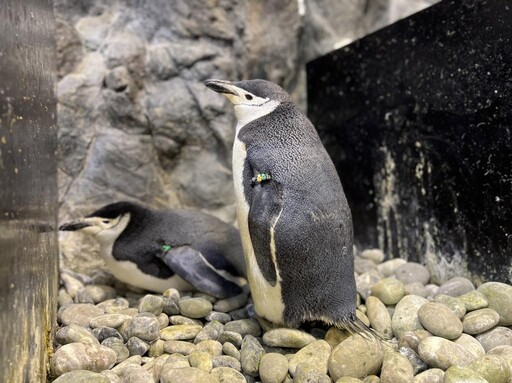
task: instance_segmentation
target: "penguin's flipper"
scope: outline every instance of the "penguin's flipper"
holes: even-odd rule
[[[215,269],[206,259],[202,253],[190,246],[179,246],[171,249],[165,252],[161,258],[174,272],[198,290],[218,298],[226,298],[242,293],[242,288],[234,282],[226,278],[221,271]]]

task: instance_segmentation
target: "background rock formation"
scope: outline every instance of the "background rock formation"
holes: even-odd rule
[[[436,2],[436,0],[196,0],[115,0],[107,2],[96,0],[55,0],[58,54],[59,196],[61,221],[91,212],[99,206],[121,199],[138,201],[153,207],[189,207],[207,211],[229,222],[234,222],[234,198],[231,181],[231,151],[235,122],[232,111],[222,98],[211,93],[202,83],[207,78],[235,79],[250,78],[266,78],[280,84],[290,92],[300,105],[305,105],[304,63]],[[71,233],[61,235],[62,265],[83,272],[102,266],[101,259],[90,255],[91,240]]]

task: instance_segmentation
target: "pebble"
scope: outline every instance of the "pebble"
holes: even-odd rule
[[[331,383],[332,381],[327,374],[320,373],[309,364],[300,364],[297,368],[296,375],[293,380],[294,383],[309,383],[313,382],[320,383]]]
[[[185,324],[183,325],[176,325],[170,326],[160,330],[160,338],[164,340],[190,340],[195,338],[197,334],[201,331],[202,327],[199,325],[195,325]]]
[[[498,355],[484,355],[478,359],[469,364],[470,365],[464,366],[474,371],[485,379],[490,383],[507,383],[510,374],[507,363],[502,356]]]
[[[116,291],[113,287],[106,285],[87,285],[84,289],[92,299],[95,304],[102,302],[109,299],[115,299],[116,295],[117,295]]]
[[[188,360],[191,367],[195,367],[207,372],[209,372],[212,370],[213,366],[212,356],[208,353],[203,351],[192,351],[188,356]]]
[[[421,306],[418,312],[418,317],[421,324],[425,329],[434,335],[448,339],[454,339],[459,337],[462,333],[463,329],[463,325],[460,319],[446,306],[440,303],[434,302],[430,302]]]
[[[121,314],[106,314],[93,318],[90,322],[90,327],[94,328],[101,327],[105,327],[116,328],[122,325],[124,321],[130,318],[129,316]]]
[[[92,319],[99,316],[105,314],[102,310],[91,304],[85,304],[82,303],[78,304],[73,304],[68,307],[62,311],[60,318],[62,324],[67,325],[75,324],[84,327],[88,327]]]
[[[226,367],[217,367],[211,370],[211,376],[219,382],[222,383],[247,383],[246,378],[239,372],[233,369]]]
[[[343,377],[342,377],[335,382],[337,383],[362,383],[364,382],[360,379],[347,376]]]
[[[232,319],[230,315],[226,313],[214,311],[213,311],[204,318],[208,321],[214,321],[214,320],[218,321],[223,324],[225,324],[231,321]]]
[[[178,302],[178,306],[182,315],[195,319],[199,318],[203,318],[210,314],[213,308],[212,303],[207,300],[203,298],[190,298],[188,299],[182,299]]]
[[[507,346],[499,346],[495,347],[487,352],[489,356],[490,355],[499,355],[503,357],[508,367],[510,376],[512,377],[512,346],[505,345]]]
[[[52,355],[50,363],[51,374],[54,376],[59,376],[67,372],[75,370],[89,370],[95,372],[99,372],[110,368],[116,363],[116,355],[114,351],[107,347],[99,345],[88,345],[81,343],[70,343],[61,347]]]
[[[404,356],[398,353],[394,352],[386,352],[383,359],[381,371],[380,378],[381,383],[410,383],[413,379],[414,375],[412,366],[408,359]]]
[[[53,381],[53,383],[110,383],[110,380],[105,376],[98,373],[85,370],[74,370],[76,371],[71,371],[64,374],[60,376],[60,377]]]
[[[471,335],[479,334],[484,332],[492,328],[498,324],[500,320],[500,316],[495,310],[488,308],[484,308],[467,313],[464,317],[462,321],[464,332]]]
[[[226,324],[224,327],[224,331],[237,332],[243,337],[249,335],[256,337],[261,336],[262,331],[260,325],[256,320],[252,319],[242,319],[238,320],[235,320]]]
[[[365,259],[358,256],[357,255],[354,259],[354,271],[358,274],[362,274],[371,270],[376,269],[376,265],[373,261],[369,259]]]
[[[473,311],[479,309],[488,307],[488,302],[485,296],[480,292],[475,290],[467,293],[458,297],[458,298],[465,306],[466,312]]]
[[[306,364],[311,366],[320,373],[326,374],[328,370],[328,363],[331,352],[331,346],[324,340],[315,340],[304,347],[290,357],[289,362],[289,371],[292,377],[296,377],[296,372],[297,366]]]
[[[414,331],[419,329],[423,329],[418,317],[418,312],[421,306],[429,302],[426,299],[418,296],[408,295],[402,298],[396,306],[392,319],[392,326],[394,335],[399,339],[408,331]]]
[[[485,355],[485,350],[477,339],[474,338],[474,337],[467,334],[463,333],[460,337],[453,341],[456,343],[464,347],[467,351],[471,352],[474,356],[478,358],[479,357]]]
[[[173,354],[168,357],[166,362],[164,366],[164,368],[168,366],[171,368],[185,368],[190,367],[190,362],[189,364],[188,356],[184,356],[179,354]]]
[[[148,294],[143,297],[139,302],[138,309],[140,313],[148,312],[153,314],[157,316],[162,313],[164,304],[164,298],[159,296]]]
[[[236,346],[238,348],[240,348],[242,343],[242,336],[240,333],[231,331],[227,331],[224,327],[224,332],[220,335],[218,341],[222,344],[229,342]]]
[[[161,382],[160,381],[160,379],[162,371],[164,366],[167,362],[170,357],[171,356],[167,354],[163,354],[155,358],[151,361],[147,363],[142,367],[151,374],[155,383]]]
[[[369,320],[371,326],[382,338],[387,340],[392,339],[393,335],[391,317],[384,304],[379,298],[373,296],[369,296],[366,301],[366,307],[367,311],[366,314]]]
[[[268,353],[262,356],[259,366],[259,373],[262,383],[281,383],[285,378],[288,372],[288,359],[284,355],[276,353]]]
[[[259,368],[259,364],[262,357],[265,353],[264,349],[255,337],[251,335],[246,335],[242,341],[241,350],[241,366],[243,371],[248,375],[254,377],[258,376]]]
[[[74,301],[76,303],[89,303],[93,304],[95,303],[93,299],[87,291],[86,292],[85,288],[78,290],[78,292],[76,294]]]
[[[78,342],[91,345],[99,345],[100,343],[98,340],[90,331],[83,327],[76,325],[72,324],[61,328],[56,332],[55,338],[58,343],[62,345]]]
[[[418,354],[430,367],[439,368],[445,370],[454,365],[463,365],[472,362],[476,357],[462,346],[443,338],[432,336],[421,341],[418,347]]]
[[[212,357],[218,356],[222,354],[222,348],[223,348],[222,344],[217,341],[211,340],[206,340],[199,342],[196,346],[196,350],[208,352]]]
[[[218,383],[217,379],[216,379],[211,375],[207,372],[198,368],[190,367],[184,368],[168,368],[163,370],[160,380],[160,383]]]
[[[58,295],[58,303],[59,307],[61,307],[65,305],[74,303],[73,298],[67,293],[65,289],[60,289]]]
[[[399,353],[408,359],[408,360],[412,366],[414,375],[418,374],[420,372],[424,371],[428,369],[428,365],[424,362],[414,350],[408,347],[400,347],[399,349]]]
[[[331,347],[331,349],[333,349],[344,340],[348,338],[351,334],[348,331],[340,329],[334,326],[332,326],[327,332],[324,338],[329,344]]]
[[[372,261],[376,264],[381,264],[384,260],[385,256],[381,249],[364,249],[359,255],[361,258],[368,259]]]
[[[195,350],[195,345],[192,343],[183,341],[175,340],[167,340],[169,341],[165,341],[163,347],[165,352],[170,354],[177,353],[184,355],[187,355],[191,353],[191,352]]]
[[[215,356],[213,359],[213,366],[214,368],[221,367],[229,367],[236,370],[237,371],[241,371],[241,364],[239,360],[231,356],[225,355],[218,355],[220,356]]]
[[[263,343],[268,346],[277,347],[300,348],[305,346],[316,340],[316,338],[310,334],[300,330],[287,328],[277,328],[271,330],[267,332],[263,335]]]
[[[395,274],[396,270],[400,267],[406,264],[407,262],[406,260],[399,258],[394,258],[396,259],[391,259],[382,263],[380,263],[377,267],[378,271],[386,278],[391,276]]]
[[[512,346],[512,329],[505,327],[501,326],[497,326],[492,329],[480,334],[476,336],[476,340],[480,343],[486,352],[499,346],[506,346],[504,345]]]
[[[448,295],[453,297],[457,297],[465,294],[476,289],[473,284],[469,279],[462,277],[454,277],[449,280],[441,285],[438,292],[440,294]]]
[[[374,269],[367,272],[356,277],[356,282],[357,290],[359,294],[362,298],[367,299],[371,292],[371,287],[383,278],[382,274],[378,270]]]
[[[104,340],[110,337],[115,337],[121,340],[123,340],[123,338],[119,332],[116,329],[107,327],[97,327],[99,328],[94,328],[92,331],[93,335],[97,338],[100,343]]]
[[[224,329],[224,325],[217,321],[212,321],[207,323],[197,335],[194,340],[194,344],[204,340],[217,340]]]
[[[126,347],[128,348],[130,355],[130,356],[137,355],[143,356],[149,349],[150,348],[149,344],[137,337],[130,337],[126,343]]]
[[[223,354],[233,357],[239,361],[240,359],[240,352],[234,344],[229,342],[224,342],[226,343],[222,344],[222,350]]]
[[[114,351],[116,355],[116,364],[120,363],[124,361],[128,358],[130,357],[130,352],[123,342],[123,341],[117,338],[111,337],[113,338],[106,338],[102,343],[102,345],[108,347]]]
[[[158,320],[154,314],[150,313],[142,313],[136,315],[132,318],[124,322],[122,326],[126,325],[124,330],[124,334],[120,331],[123,336],[126,340],[131,337],[135,336],[143,340],[150,342],[158,338],[160,330],[160,326]]]
[[[60,273],[60,278],[64,284],[66,291],[72,299],[74,299],[78,291],[84,288],[84,284],[80,281],[77,279],[66,273]]]
[[[445,372],[442,370],[437,368],[434,368],[430,369],[420,373],[414,377],[413,382],[414,383],[443,383]]]
[[[474,371],[466,367],[462,367],[455,365],[446,370],[444,377],[443,383],[489,383],[487,380],[480,376]]]
[[[420,296],[426,298],[429,296],[429,293],[425,286],[419,282],[414,282],[412,283],[404,284],[404,295],[415,295]]]
[[[176,315],[180,313],[180,310],[176,301],[173,299],[169,297],[164,297],[163,300],[163,305],[162,310],[165,314],[170,315]]]
[[[512,285],[508,285],[500,282],[488,282],[479,286],[477,290],[485,296],[488,302],[488,307],[496,311],[500,316],[500,325],[508,326],[512,324]]]
[[[466,312],[466,308],[464,303],[459,299],[448,295],[440,294],[441,295],[437,295],[434,299],[435,302],[441,303],[445,305],[460,319],[461,319],[465,316]]]
[[[383,347],[380,341],[372,340],[369,341],[358,334],[353,334],[334,348],[329,358],[328,364],[328,368],[330,375],[335,381],[343,376],[350,376],[360,378],[369,375],[377,374],[381,367],[383,361],[384,355]],[[365,364],[360,362],[365,360]]]
[[[157,315],[157,321],[158,319],[160,329],[162,329],[168,326],[169,324],[169,317],[164,313],[159,313],[161,314]]]
[[[129,302],[124,298],[116,298],[114,299],[110,299],[103,302],[97,304],[96,307],[108,314],[118,313],[120,311],[129,308]]]
[[[248,297],[247,293],[243,292],[243,293],[237,295],[226,299],[219,300],[214,304],[213,309],[219,312],[225,313],[244,307],[248,301]]]
[[[202,322],[200,320],[189,318],[185,316],[179,315],[174,315],[169,317],[169,320],[170,324],[175,325],[181,325],[185,324],[198,325],[202,326]]]
[[[425,285],[429,282],[430,278],[430,274],[427,268],[419,263],[412,262],[408,262],[396,269],[394,273],[396,279],[400,280],[404,285],[415,282]]]
[[[157,341],[152,342],[148,351],[148,356],[152,358],[155,358],[162,355],[163,354],[165,350],[164,349],[165,341],[164,341],[160,339],[155,340]]]
[[[432,335],[427,331],[422,329],[420,330],[412,331],[408,331],[403,334],[399,341],[399,347],[407,347],[411,349],[417,353],[419,343],[424,339]]]
[[[121,370],[117,374],[121,380],[121,382],[138,383],[148,383],[153,382],[153,378],[150,372],[146,371],[143,367],[135,364],[131,364],[126,366]]]
[[[377,282],[371,289],[371,295],[376,297],[380,299],[385,305],[395,305],[401,300],[405,293],[404,286],[402,282],[394,278],[384,278]]]

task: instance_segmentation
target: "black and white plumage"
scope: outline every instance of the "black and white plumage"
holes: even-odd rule
[[[210,215],[196,211],[175,209],[161,210],[152,210],[131,202],[119,202],[102,207],[86,217],[61,225],[59,229],[65,231],[79,231],[93,236],[100,245],[100,254],[116,278],[132,285],[152,291],[162,292],[169,288],[188,291],[198,290],[219,298],[223,298],[235,295],[242,291],[237,279],[245,274],[245,265],[239,233],[234,227]]]
[[[207,80],[204,85],[224,96],[233,104],[238,121],[233,151],[233,173],[237,204],[238,223],[242,238],[247,267],[247,276],[257,315],[275,323],[295,327],[305,322],[318,320],[350,329],[359,329],[362,325],[356,318],[356,290],[353,263],[353,233],[351,215],[337,172],[313,125],[284,90],[275,84],[262,80],[231,82],[219,80]]]

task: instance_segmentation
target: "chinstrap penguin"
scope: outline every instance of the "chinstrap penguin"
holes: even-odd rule
[[[353,261],[353,232],[351,215],[338,174],[313,125],[281,87],[265,80],[252,80],[233,82],[218,80],[206,80],[205,85],[216,92],[222,94],[233,104],[238,122],[233,149],[233,174],[237,203],[237,217],[246,259],[248,280],[257,315],[278,325],[296,327],[305,322],[319,321],[356,331],[367,329],[356,317],[356,290]]]
[[[200,291],[218,298],[225,298],[241,293],[240,276],[245,276],[245,263],[239,233],[234,227],[210,215],[198,211],[174,209],[162,210],[152,210],[131,202],[118,202],[103,207],[87,216],[61,225],[58,230],[67,231],[77,231],[94,236],[100,246],[100,254],[115,277],[126,283],[155,292],[162,292],[169,288],[174,288],[184,291]]]

